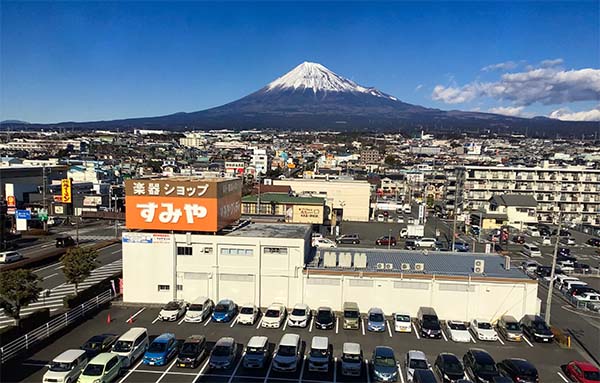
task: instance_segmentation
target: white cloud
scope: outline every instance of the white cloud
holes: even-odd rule
[[[515,69],[518,65],[516,62],[512,61],[506,61],[508,62],[503,62],[486,66],[482,68],[481,67],[481,71],[487,71],[485,72],[494,71],[505,71]]]
[[[567,121],[600,121],[600,105],[595,108],[587,111],[572,112],[567,108],[562,108],[554,111],[550,113],[549,117],[552,118]]]
[[[421,88],[422,90],[423,84],[419,84],[415,87],[415,91],[419,91]]]
[[[432,99],[451,104],[464,103],[479,97],[489,97],[494,99],[511,101],[520,106],[525,106],[535,103],[539,103],[547,105],[553,105],[578,101],[600,100],[600,69],[587,68],[567,71],[556,68],[539,68],[520,72],[503,74],[497,82],[472,82],[461,87],[437,85],[433,90]]]
[[[553,67],[558,66],[563,64],[564,60],[562,58],[559,58],[555,59],[549,59],[541,61],[540,66],[543,67]]]
[[[524,111],[524,106],[514,107],[509,106],[505,107],[499,106],[501,107],[497,107],[488,109],[488,112],[498,114],[509,116],[518,117],[522,117],[526,115],[522,112]]]

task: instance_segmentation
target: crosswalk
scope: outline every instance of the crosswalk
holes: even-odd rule
[[[59,310],[63,307],[63,298],[68,295],[74,293],[75,286],[72,284],[64,283],[51,289],[49,296],[45,296],[41,293],[37,302],[31,304],[21,310],[21,317],[27,316],[34,311],[44,308],[50,308],[51,314]],[[121,259],[93,270],[91,274],[83,283],[79,284],[79,291],[105,279],[110,276],[122,271],[122,261]],[[0,328],[15,324],[14,320],[4,314],[4,310],[0,310]]]

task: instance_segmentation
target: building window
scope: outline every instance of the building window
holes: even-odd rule
[[[177,249],[177,255],[184,256],[191,256],[192,254],[192,247],[188,246],[178,246]]]
[[[177,290],[180,291],[184,290],[183,289],[183,285],[179,284],[177,286]]]
[[[249,249],[229,248],[221,248],[220,252],[222,256],[223,255],[228,255],[247,256],[253,256],[253,249]]]
[[[168,285],[158,285],[158,291],[161,292],[168,291],[170,290],[170,286]]]
[[[354,287],[373,287],[373,280],[363,279],[349,279],[349,286]]]
[[[288,253],[288,248],[284,247],[265,247],[264,250],[264,254],[272,254],[287,255]]]
[[[430,290],[429,289],[429,283],[425,282],[402,281],[401,281],[398,281],[394,282],[394,288],[405,289]]]

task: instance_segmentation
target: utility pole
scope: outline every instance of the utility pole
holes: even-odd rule
[[[453,225],[452,243],[452,247],[451,248],[453,253],[455,250],[456,232],[457,221],[458,209],[456,206],[454,210]]]
[[[43,181],[42,199],[43,210],[47,212],[46,191],[46,168],[44,163],[42,168],[43,172],[43,177],[42,181]],[[47,214],[46,216],[46,220],[43,221],[43,232],[47,232],[48,228],[47,221]]]
[[[559,211],[558,222],[558,227],[555,242],[551,272],[546,302],[545,320],[548,326],[550,326],[551,310],[552,297],[554,280],[555,276],[555,271],[557,260],[558,248],[560,233],[562,226],[562,217]]]
[[[391,239],[392,229],[389,229],[388,244],[388,250],[392,249],[391,248]]]

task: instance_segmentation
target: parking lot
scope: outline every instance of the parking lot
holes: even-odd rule
[[[556,344],[542,344],[532,342],[528,339],[520,343],[511,343],[503,340],[496,342],[484,342],[474,339],[469,343],[459,344],[450,340],[447,331],[442,339],[423,339],[415,332],[402,334],[393,332],[389,320],[387,330],[378,334],[364,331],[365,318],[360,330],[343,330],[339,317],[336,327],[330,330],[317,330],[311,323],[306,329],[283,327],[279,329],[263,329],[260,325],[260,320],[252,326],[237,324],[235,320],[230,323],[219,324],[208,321],[191,324],[179,320],[175,322],[162,322],[157,320],[159,307],[114,306],[101,312],[36,353],[23,363],[5,366],[2,378],[3,382],[26,382],[41,381],[47,363],[55,356],[69,348],[77,348],[93,335],[104,333],[123,334],[129,327],[146,327],[151,339],[165,332],[174,332],[180,341],[193,334],[206,335],[209,349],[222,336],[232,336],[240,346],[244,346],[253,335],[267,335],[272,351],[284,333],[298,333],[306,346],[305,355],[308,353],[312,337],[316,335],[329,337],[336,360],[328,374],[309,372],[306,358],[302,363],[302,368],[294,373],[278,373],[272,370],[270,362],[267,368],[260,370],[244,369],[241,362],[244,347],[238,347],[238,355],[231,368],[219,371],[209,369],[206,357],[195,370],[176,367],[174,359],[162,367],[147,366],[138,361],[116,381],[121,382],[268,382],[371,382],[371,377],[367,373],[369,360],[373,349],[379,345],[391,346],[395,351],[400,375],[399,382],[406,382],[406,372],[402,361],[409,350],[422,350],[432,365],[439,352],[452,352],[461,358],[469,348],[475,347],[487,350],[497,362],[503,359],[513,357],[526,358],[538,368],[542,382],[559,382],[568,381],[559,367],[573,359],[584,359],[575,349],[563,350]],[[355,378],[341,376],[339,360],[343,342],[356,342],[361,344],[365,358],[365,366],[362,376]],[[127,323],[127,318],[139,312],[133,324]],[[112,323],[107,323],[107,317],[110,313]]]

